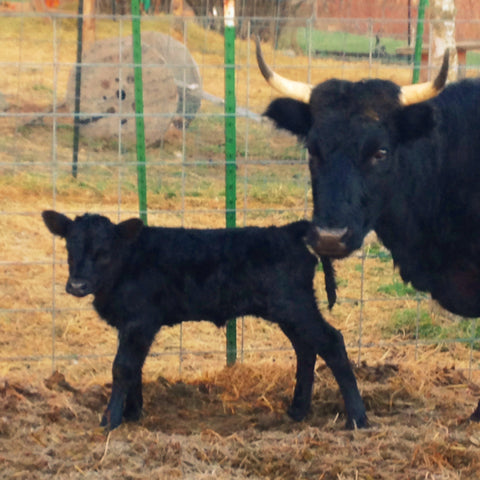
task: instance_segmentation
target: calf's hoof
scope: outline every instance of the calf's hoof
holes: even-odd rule
[[[348,418],[345,427],[346,429],[351,430],[363,428],[368,428],[370,425],[367,417],[366,414],[363,414],[357,419]]]
[[[480,401],[479,399],[478,404],[475,410],[470,417],[470,420],[476,422],[480,422]]]
[[[113,430],[119,426],[122,422],[122,415],[115,415],[115,412],[113,412],[107,408],[104,413],[101,421],[100,426],[105,428],[110,431]]]
[[[291,407],[288,408],[287,413],[289,417],[293,420],[297,422],[303,421],[305,418],[308,412],[308,410],[297,408],[291,406]]]
[[[118,427],[122,422],[122,414],[118,415],[113,413],[107,407],[101,421],[100,426],[112,430]],[[126,409],[123,413],[123,419],[128,422],[134,422],[138,421],[141,417],[142,409],[134,408]]]
[[[128,422],[135,422],[139,421],[142,415],[142,409],[133,408],[131,409],[125,409],[123,416],[124,420]]]

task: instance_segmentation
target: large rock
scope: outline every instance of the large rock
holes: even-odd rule
[[[120,138],[124,141],[132,142],[136,140],[134,79],[132,37],[115,38],[98,41],[83,55],[82,64],[81,99],[80,108],[81,135],[97,138]],[[168,66],[165,57],[160,54],[159,49],[145,42],[142,46],[142,63],[145,135],[146,143],[150,144],[161,141],[178,108],[178,93],[172,68]],[[68,81],[66,102],[71,111],[74,112],[75,86],[76,67],[73,67]]]
[[[142,44],[152,47],[160,53],[173,73],[177,87],[178,96],[177,115],[174,121],[177,126],[181,126],[181,119],[185,118],[187,126],[193,118],[200,107],[202,94],[202,83],[199,69],[197,64],[184,44],[176,40],[171,36],[157,32],[150,31],[142,33]]]

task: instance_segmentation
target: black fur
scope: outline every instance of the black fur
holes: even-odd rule
[[[306,137],[307,134],[311,127],[312,119],[310,114],[310,110],[306,104],[302,102],[286,98],[275,100],[269,105],[264,115],[275,119],[278,127],[288,130],[302,138]]]
[[[103,216],[86,214],[73,220],[55,211],[44,211],[44,222],[51,232],[66,239],[69,261],[69,276],[66,291],[80,297],[93,293],[93,305],[100,316],[119,331],[119,345],[113,368],[113,384],[111,398],[101,424],[113,430],[123,419],[134,420],[139,418],[142,407],[141,371],[153,339],[162,326],[176,324],[189,320],[208,320],[221,327],[230,318],[245,315],[255,315],[277,323],[290,340],[297,355],[297,379],[293,400],[288,412],[294,420],[303,420],[310,407],[316,355],[320,355],[331,369],[340,387],[347,414],[347,427],[364,427],[367,423],[365,410],[344,346],[342,335],[325,321],[318,309],[313,288],[313,280],[318,260],[303,242],[310,224],[306,220],[279,227],[206,230],[174,228],[144,227],[140,220],[132,219],[115,225]],[[329,259],[323,259],[329,303],[335,302],[334,272]]]
[[[304,137],[309,150],[314,204],[314,222],[319,228],[341,229],[347,227],[347,234],[342,238],[347,254],[360,247],[366,234],[373,229],[389,249],[404,281],[412,283],[415,288],[428,292],[445,308],[459,315],[475,317],[480,315],[480,135],[480,80],[469,79],[451,84],[431,100],[404,107],[399,102],[399,87],[389,81],[377,80],[354,82],[331,80],[314,87],[309,104],[303,104],[309,111],[299,123],[312,125]],[[287,99],[276,99],[276,110],[268,109],[267,114],[279,127],[288,128],[289,117],[297,118],[299,109],[278,108],[278,103]],[[345,255],[345,250],[339,250],[339,256]]]

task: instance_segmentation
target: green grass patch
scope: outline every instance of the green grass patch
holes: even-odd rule
[[[392,259],[391,253],[384,248],[381,244],[374,242],[368,246],[366,252],[367,257],[370,258],[376,258],[380,260],[382,262],[390,262]]]
[[[391,284],[383,285],[379,286],[377,290],[378,292],[383,293],[389,296],[397,297],[412,296],[416,296],[417,292],[410,284],[406,284],[400,281],[394,280]]]
[[[476,52],[467,52],[466,59],[467,66],[473,67],[478,66],[476,67],[480,66],[480,53]]]
[[[335,32],[312,30],[302,27],[297,30],[297,42],[304,52],[308,53],[308,45],[311,41],[311,51],[327,52],[330,51],[350,53],[366,53],[373,52],[375,47],[375,37],[371,37],[364,35],[360,35],[337,31]],[[380,42],[380,46],[384,47],[387,54],[395,54],[396,48],[404,46],[405,42],[387,37],[383,37]]]
[[[442,327],[434,323],[430,314],[426,311],[422,309],[402,309],[394,312],[392,319],[392,323],[383,327],[383,334],[387,337],[399,335],[407,339],[413,339],[417,338],[417,328],[418,330],[418,339],[425,339],[440,338],[443,331]]]
[[[472,349],[480,350],[480,321],[467,319],[448,321],[443,318],[437,319],[424,309],[401,309],[394,312],[391,319],[391,323],[382,327],[382,334],[384,338],[395,336],[400,336],[406,339],[412,340],[417,338],[420,340],[436,340],[441,343],[447,340],[461,342],[468,346],[472,345]]]
[[[457,332],[457,337],[460,338],[468,339],[473,341],[472,346],[474,350],[480,350],[480,322],[476,319],[472,320],[468,319],[464,319],[459,321],[456,327],[454,327],[458,333]]]

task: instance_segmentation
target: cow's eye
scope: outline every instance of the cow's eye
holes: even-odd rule
[[[370,161],[372,165],[375,165],[383,161],[387,158],[387,150],[383,148],[379,148],[379,149],[375,151],[375,153],[371,156]]]

